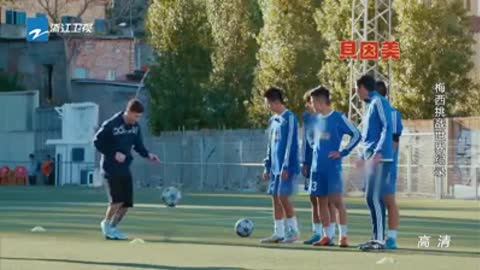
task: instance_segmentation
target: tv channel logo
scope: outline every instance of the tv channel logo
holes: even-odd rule
[[[26,27],[26,37],[27,41],[32,42],[47,42],[49,37],[49,30],[48,19],[45,17],[36,17],[34,18],[27,18]]]

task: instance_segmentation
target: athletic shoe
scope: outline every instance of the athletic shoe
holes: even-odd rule
[[[381,242],[376,240],[372,240],[370,241],[360,245],[359,248],[360,250],[365,251],[380,251],[385,250],[385,245]]]
[[[333,246],[335,245],[333,240],[331,239],[327,236],[323,236],[318,242],[313,243],[313,246]]]
[[[311,238],[310,239],[303,242],[303,243],[307,245],[311,245],[316,242],[320,241],[321,237],[321,235],[317,234],[313,234]]]
[[[117,240],[116,236],[113,231],[112,229],[113,229],[107,221],[103,220],[100,224],[103,236],[108,240]]]
[[[288,230],[287,228],[286,236],[284,240],[281,242],[286,243],[291,243],[296,242],[299,238],[299,232],[293,229],[294,228],[289,228]]]
[[[114,227],[112,227],[111,230],[112,235],[114,236],[116,240],[128,240],[128,235],[122,233],[118,228]]]
[[[371,244],[372,241],[373,243],[373,240],[369,240],[369,241],[362,243],[358,245],[358,249],[362,249],[367,246]]]
[[[109,231],[110,227],[109,221],[108,223],[106,220],[102,220],[102,222],[100,224],[101,230],[104,237],[106,236]]]
[[[358,245],[358,249],[363,249],[368,246],[372,245],[375,241],[376,240],[369,240],[369,241],[362,243]]]
[[[348,239],[345,235],[343,238],[342,236],[339,242],[339,247],[344,248],[349,247],[348,240]]]
[[[284,237],[276,236],[278,235],[274,234],[270,237],[266,238],[260,240],[261,243],[279,243],[283,241],[284,239]]]
[[[397,249],[397,246],[396,239],[392,238],[388,238],[386,241],[386,245],[385,243],[386,249]]]

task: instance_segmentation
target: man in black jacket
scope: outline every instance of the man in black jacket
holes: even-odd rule
[[[132,148],[141,156],[148,159],[153,162],[159,162],[159,158],[155,155],[149,152],[144,146],[138,121],[144,112],[144,108],[140,101],[136,99],[131,99],[127,105],[126,110],[118,113],[108,120],[104,122],[99,130],[95,135],[94,144],[96,148],[101,154],[101,165],[102,173],[106,180],[106,185],[109,197],[109,204],[105,218],[101,223],[102,232],[106,239],[111,240],[127,240],[128,236],[120,232],[117,227],[127,212],[129,207],[133,207],[133,182],[130,170],[130,165],[133,161],[133,157],[131,152]]]

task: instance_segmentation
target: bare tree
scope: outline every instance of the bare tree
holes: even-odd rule
[[[111,0],[36,0],[38,3],[47,14],[53,23],[59,23],[62,15],[66,15],[67,11],[72,11],[73,6],[77,9],[73,11],[77,15],[74,17],[81,17],[87,10],[92,4],[99,3],[107,5]]]
[[[120,30],[120,28],[126,28],[135,33],[140,32],[144,32],[144,20],[146,16],[147,10],[151,0],[116,0],[111,2],[112,4],[107,12],[108,23],[110,33],[118,33]]]

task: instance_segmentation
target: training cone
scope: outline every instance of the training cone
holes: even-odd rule
[[[395,263],[395,260],[393,258],[389,257],[385,257],[376,262],[376,264],[390,264]]]
[[[36,227],[32,228],[31,232],[46,232],[46,229],[40,226],[34,226]]]
[[[139,238],[137,238],[133,239],[130,243],[131,244],[145,244],[145,241],[144,240]]]

